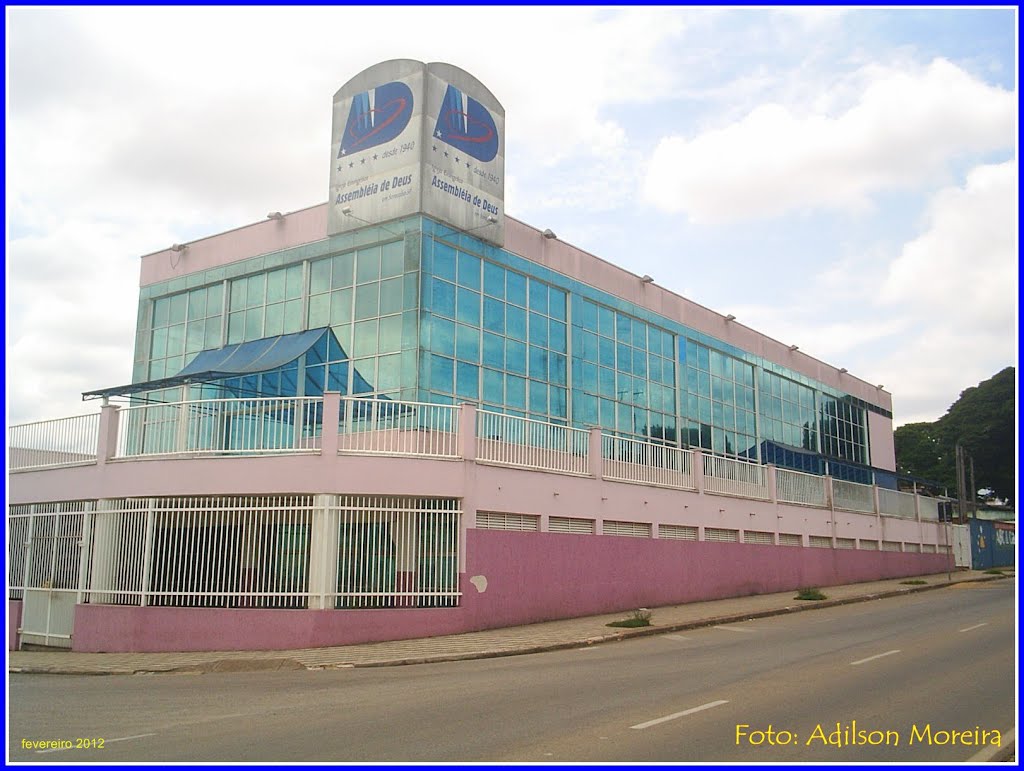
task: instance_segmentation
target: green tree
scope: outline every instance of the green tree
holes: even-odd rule
[[[951,495],[956,488],[955,445],[960,442],[967,454],[974,457],[976,488],[991,488],[996,495],[1013,501],[1016,476],[1015,432],[1016,376],[1014,367],[1007,367],[991,378],[963,391],[958,399],[940,419],[931,423],[915,423],[902,426],[895,431],[897,468],[900,472],[930,479],[949,489]]]

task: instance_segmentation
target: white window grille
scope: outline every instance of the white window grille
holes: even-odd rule
[[[810,535],[808,539],[808,546],[815,548],[832,548],[832,538],[828,536]]]
[[[739,531],[732,529],[717,528],[705,527],[705,541],[722,542],[739,542]]]
[[[782,501],[813,506],[827,506],[827,499],[824,477],[783,469],[775,468],[777,500]]]
[[[803,546],[802,536],[798,534],[784,533],[780,533],[778,543],[785,546]]]
[[[835,548],[838,549],[852,550],[856,548],[856,539],[852,538],[841,538],[837,537],[835,543]]]
[[[743,542],[746,543],[770,545],[774,545],[774,534],[770,532],[746,530],[743,533]]]
[[[770,496],[767,484],[766,467],[759,464],[711,455],[704,455],[704,490],[708,493],[732,495],[741,497],[768,500]]]
[[[890,552],[898,552],[902,551],[901,544],[900,542],[896,542],[883,540],[881,544],[881,551]]]
[[[846,481],[833,479],[832,483],[833,491],[833,501],[835,508],[850,511],[868,513],[875,513],[875,507],[874,490],[873,486]]]
[[[476,517],[476,529],[534,532],[539,531],[539,515],[478,511]]]
[[[604,520],[602,524],[602,534],[614,536],[647,538],[651,537],[651,523],[632,522],[609,520]]]
[[[595,530],[595,521],[591,519],[552,516],[549,518],[548,527],[548,532],[557,533],[582,534],[594,534]]]
[[[694,541],[698,541],[698,528],[693,526],[661,524],[658,529],[658,537],[661,539],[670,539]]]
[[[480,410],[477,414],[477,460],[481,462],[577,475],[589,475],[589,431],[546,422],[506,415]]]
[[[860,539],[858,547],[859,549],[864,550],[879,551],[879,546],[878,541],[869,539]]]

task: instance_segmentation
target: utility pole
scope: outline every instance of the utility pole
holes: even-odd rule
[[[971,517],[977,519],[977,490],[975,481],[975,477],[973,455],[970,458],[970,488],[969,488],[971,504]]]
[[[966,511],[964,491],[965,487],[963,449],[958,442],[955,447],[955,457],[958,499],[958,524],[966,524]]]

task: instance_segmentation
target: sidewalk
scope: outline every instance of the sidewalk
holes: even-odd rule
[[[606,626],[608,622],[627,617],[628,612],[546,622],[523,626],[428,638],[321,648],[280,651],[238,651],[167,653],[78,653],[67,651],[8,651],[8,671],[14,673],[83,674],[136,674],[170,672],[230,672],[287,669],[312,669],[383,666],[459,660],[514,655],[584,646],[642,636],[884,598],[960,584],[997,580],[1001,577],[977,571],[954,572],[949,582],[945,573],[919,577],[926,585],[906,585],[897,579],[821,588],[828,600],[807,602],[795,600],[795,591],[654,608],[651,628],[619,629]]]

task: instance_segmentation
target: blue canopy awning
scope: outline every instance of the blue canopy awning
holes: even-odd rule
[[[304,354],[326,335],[334,336],[329,326],[303,332],[280,335],[214,349],[203,350],[175,376],[103,389],[83,393],[83,400],[114,396],[124,396],[192,383],[205,383],[243,375],[250,375],[271,371],[294,361]]]

